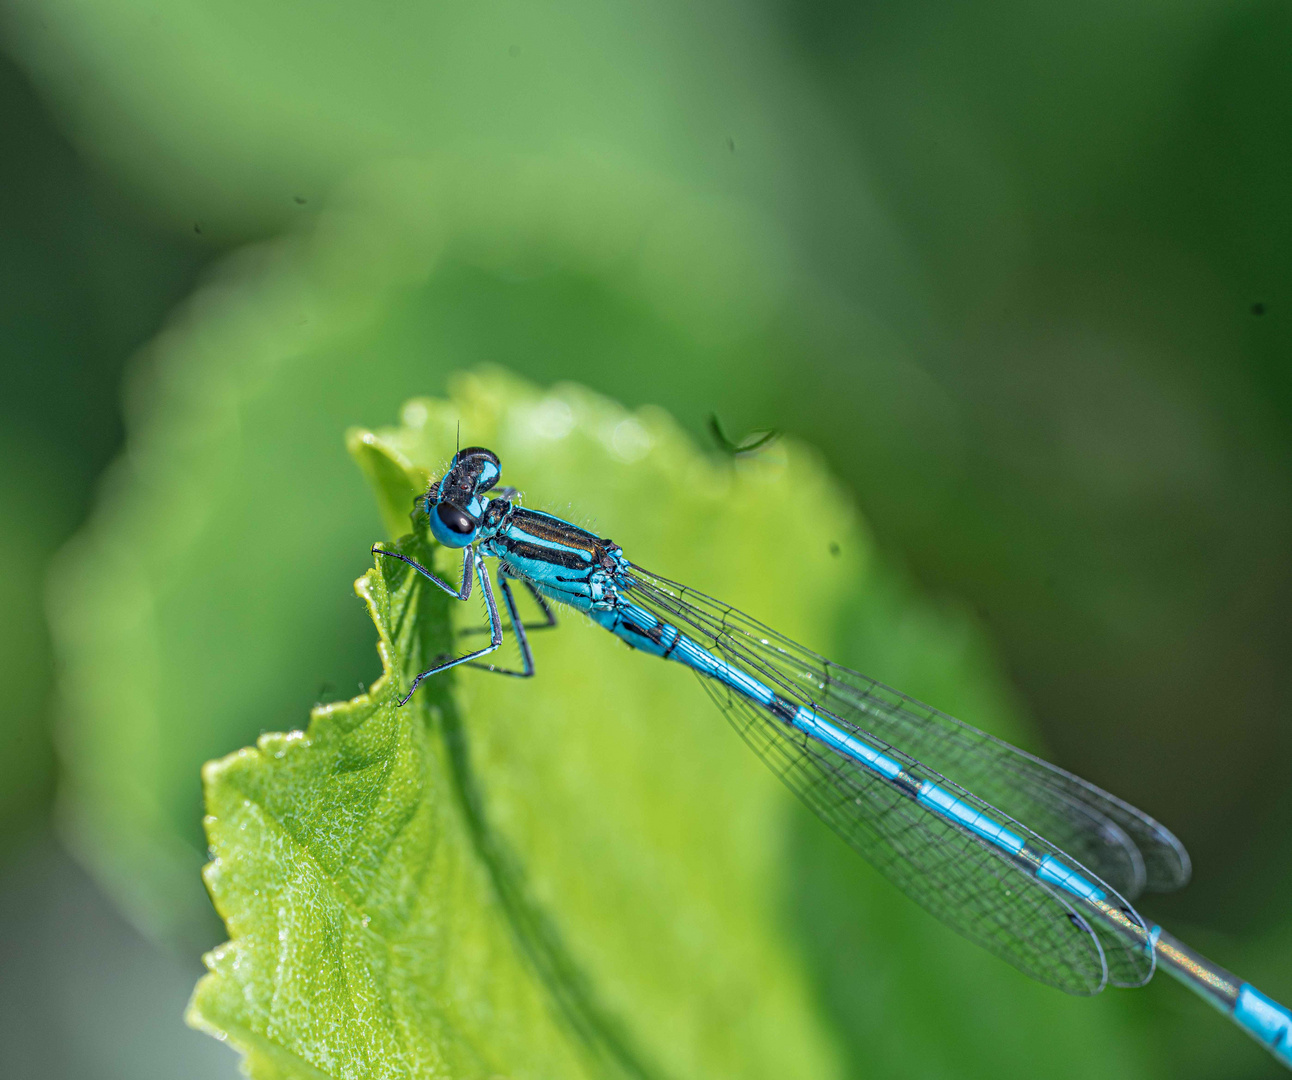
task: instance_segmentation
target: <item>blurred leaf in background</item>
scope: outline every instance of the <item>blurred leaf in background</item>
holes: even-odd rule
[[[55,776],[50,707],[53,668],[45,622],[44,585],[49,562],[89,511],[96,477],[121,444],[119,377],[129,355],[155,331],[168,308],[190,289],[210,249],[167,231],[138,203],[86,168],[10,58],[0,55],[0,426],[0,676],[5,690],[0,706],[0,1075],[48,1080],[146,1080],[181,1075],[195,1079],[230,1075],[228,1054],[178,1023],[195,965],[159,953],[127,925],[86,876],[48,837],[47,818]]]
[[[48,709],[52,669],[44,623],[44,576],[48,560],[88,513],[95,478],[119,447],[121,436],[118,385],[127,357],[155,331],[167,309],[190,288],[204,256],[190,244],[166,233],[85,169],[50,122],[21,74],[7,59],[0,57],[0,124],[5,146],[0,166],[0,325],[3,329],[3,360],[0,364],[0,611],[0,680],[6,688],[0,730],[0,855],[38,823],[51,795],[53,776]]]
[[[14,1],[4,10],[9,44],[85,157],[179,238],[228,247],[273,234],[289,237],[242,251],[154,344],[131,383],[133,447],[106,487],[101,518],[54,579],[69,676],[68,800],[84,851],[143,926],[202,937],[197,904],[158,902],[191,881],[200,845],[192,757],[221,754],[264,727],[290,727],[318,695],[345,697],[370,666],[363,618],[317,582],[354,576],[374,525],[334,440],[346,424],[382,422],[408,394],[441,391],[452,369],[498,360],[545,383],[573,377],[631,404],[662,403],[694,431],[715,411],[730,431],[772,426],[810,436],[865,506],[878,536],[931,585],[968,597],[991,628],[1059,760],[1169,820],[1196,854],[1197,881],[1154,912],[1278,996],[1292,996],[1287,867],[1292,820],[1286,656],[1292,637],[1290,391],[1292,216],[1289,212],[1292,18],[1285,3],[1128,3],[1071,9],[1032,2],[852,5],[812,2],[619,10],[587,5],[372,8],[93,0]],[[1167,987],[1133,998],[1156,1018],[1158,1049],[1171,1075],[1258,1075],[1274,1066],[1194,1022],[1197,1006]],[[192,278],[164,273],[117,314],[163,310]],[[44,243],[19,259],[78,281],[81,249]],[[23,522],[58,516],[58,498],[6,481]],[[309,520],[321,534],[292,564],[272,545]],[[137,698],[90,696],[118,663]],[[85,841],[88,806],[103,808],[113,848]],[[43,662],[28,637],[7,654],[26,680]],[[101,248],[112,272],[133,265],[129,236]],[[76,222],[76,200],[42,201],[43,220]],[[27,531],[6,541],[19,563],[47,542]],[[865,1031],[861,1006],[839,1015],[841,1029]],[[852,990],[829,1005],[894,999]],[[901,685],[951,707],[912,675]],[[845,975],[825,948],[821,979]],[[172,730],[182,708],[194,730]]]
[[[929,319],[902,329],[926,369],[956,404],[962,451],[935,466],[943,481],[916,499],[886,478],[854,468],[840,397],[822,398],[821,441],[861,492],[882,534],[898,542],[929,581],[953,583],[985,611],[1064,762],[1170,820],[1194,853],[1198,881],[1162,911],[1234,929],[1285,919],[1292,798],[1282,761],[1292,749],[1292,687],[1284,677],[1292,633],[1292,270],[1292,141],[1292,8],[1282,3],[1067,6],[1024,3],[851,5],[814,0],[778,6],[781,24],[819,75],[834,116],[869,153],[870,174],[924,270]]]

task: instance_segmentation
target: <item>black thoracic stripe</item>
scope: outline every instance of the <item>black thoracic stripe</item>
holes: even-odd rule
[[[559,566],[570,569],[586,569],[589,561],[578,553],[565,551],[523,541],[507,540],[506,545],[509,552],[519,558]]]
[[[573,577],[561,575],[556,575],[556,580],[569,583],[588,584],[596,570],[588,568],[587,564],[581,563],[579,568],[586,570],[583,574]]]
[[[587,552],[590,559],[595,558],[604,547],[603,541],[593,534],[557,519],[517,509],[512,518],[511,523],[540,540],[560,544]]]

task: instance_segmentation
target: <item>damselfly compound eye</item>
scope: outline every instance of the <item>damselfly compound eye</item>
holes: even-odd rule
[[[464,510],[450,503],[441,503],[436,507],[436,512],[444,526],[451,531],[463,535],[470,533],[476,528],[476,523]]]

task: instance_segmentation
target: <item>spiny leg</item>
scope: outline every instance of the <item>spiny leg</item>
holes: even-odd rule
[[[476,561],[476,554],[474,548],[468,546],[464,551],[462,574],[462,583],[459,589],[455,589],[432,572],[414,560],[399,553],[387,550],[375,544],[371,550],[373,554],[395,559],[405,563],[430,580],[451,596],[459,600],[466,601],[470,596]]]
[[[476,560],[474,549],[468,547],[464,552],[463,583],[459,591],[453,589],[417,562],[400,554],[383,550],[374,546],[373,552],[395,558],[409,565],[456,598],[464,600],[470,596],[473,569],[479,578],[489,620],[491,639],[487,646],[455,658],[449,658],[419,673],[412,682],[407,692],[399,702],[400,707],[407,703],[423,679],[463,663],[468,663],[492,652],[501,646],[503,640],[501,622],[486,566],[483,560]],[[508,590],[507,595],[510,613],[515,621],[514,603]],[[527,642],[522,648],[522,655],[527,655]],[[532,674],[532,660],[529,665]]]
[[[537,588],[530,582],[521,578],[512,578],[503,572],[500,565],[498,577],[501,585],[506,589],[506,580],[520,580],[529,591],[542,612],[545,621],[538,623],[513,623],[519,635],[520,629],[529,630],[538,630],[554,628],[558,625],[555,614],[548,601]],[[457,633],[462,636],[489,632],[489,627],[471,627],[460,629]]]
[[[490,664],[472,663],[468,666],[498,674],[515,677],[528,678],[533,676],[535,671],[532,653],[526,633],[527,626],[520,620],[509,579],[500,566],[499,573],[499,582],[522,660],[522,671],[515,671]],[[525,582],[535,596],[548,619],[547,623],[539,624],[533,629],[551,628],[557,624],[550,608],[533,586]]]

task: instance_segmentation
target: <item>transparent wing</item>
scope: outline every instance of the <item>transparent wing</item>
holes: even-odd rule
[[[957,828],[839,754],[788,727],[771,722],[766,713],[719,682],[699,676],[701,682],[743,738],[819,817],[912,899],[953,929],[1036,979],[1074,994],[1091,995],[1100,992],[1108,978],[1108,968],[1100,938],[1064,897],[1006,860],[986,843]],[[902,761],[914,775],[931,779],[931,774],[914,763]]]
[[[1039,980],[1076,994],[1096,994],[1108,980],[1117,985],[1142,985],[1153,973],[1153,956],[1142,946],[1147,931],[1137,913],[1079,855],[1058,846],[1025,817],[989,803],[910,753],[899,738],[913,723],[880,696],[862,699],[860,687],[876,685],[785,639],[726,605],[634,567],[624,594],[790,699],[803,703],[902,763],[911,776],[933,781],[992,819],[1017,830],[1038,853],[1052,855],[1079,869],[1108,893],[1109,902],[1127,919],[1130,935],[1076,911],[1071,897],[1039,880],[995,846],[952,824],[845,756],[787,726],[713,679],[701,681],[743,737],[808,805],[861,854],[926,909],[965,936]],[[1103,859],[1134,881],[1136,846],[1111,816],[1061,790],[1046,788],[1040,798],[1012,798],[1013,803],[1056,825],[1064,835],[1085,844],[1089,831],[1100,834],[1095,852],[1111,847],[1121,854]],[[986,755],[1008,751],[1008,755],[1045,765],[964,725],[956,725],[982,737]],[[860,682],[844,682],[841,672]],[[966,749],[965,760],[978,760]]]
[[[1184,846],[1168,829],[1143,812],[1089,782],[865,676],[823,658],[728,605],[636,568],[643,590],[653,590],[695,609],[693,627],[710,640],[726,635],[771,667],[813,700],[952,779],[1050,840],[1132,900],[1144,890],[1166,893],[1186,884],[1192,868]]]
[[[1165,893],[1187,883],[1192,867],[1183,845],[1168,829],[1143,812],[1090,783],[993,736],[848,669],[824,661],[825,699],[829,708],[848,711],[882,738],[897,741],[907,752],[953,778],[1045,836],[1132,900],[1145,890]]]

